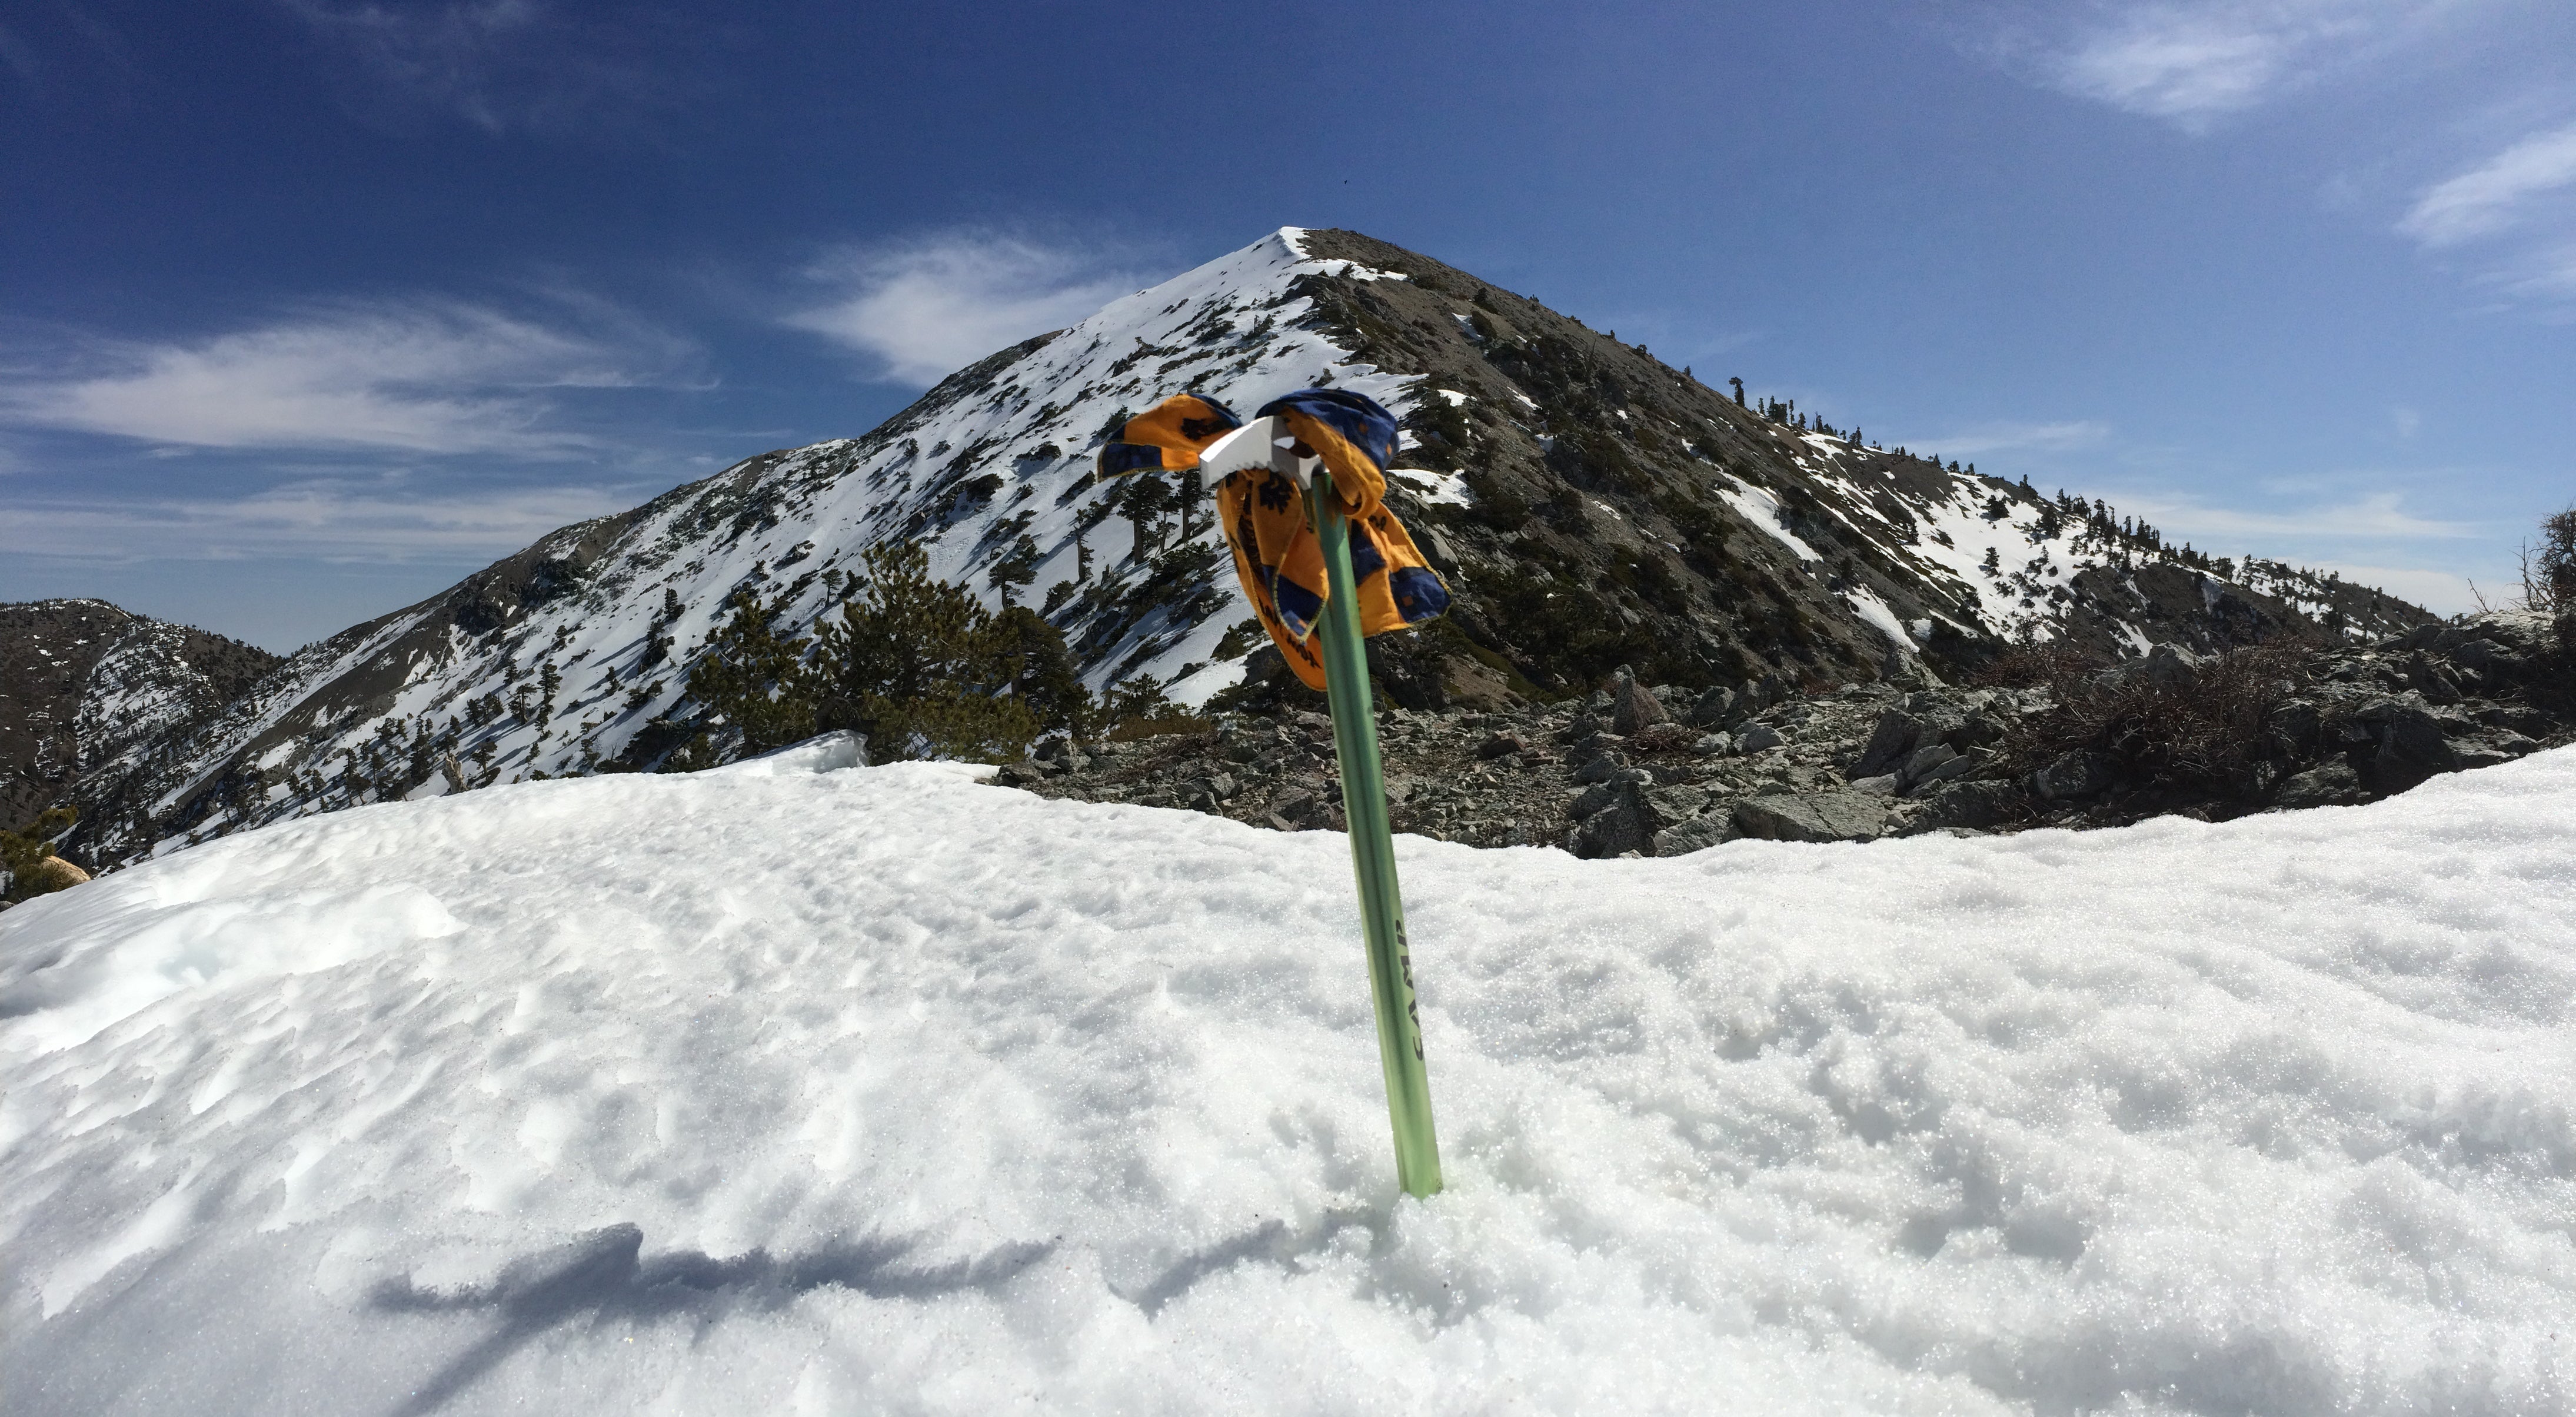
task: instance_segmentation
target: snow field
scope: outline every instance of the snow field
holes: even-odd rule
[[[1195,814],[1035,800],[936,764],[841,770],[822,744],[706,775],[549,781],[296,821],[175,854],[0,915],[0,1404],[10,1412],[1175,1411],[2547,1412],[2576,1387],[2576,846],[2576,752],[2551,752],[2362,808],[2085,833],[1813,847],[1742,841],[1675,861],[1589,862],[1398,839],[1449,1190],[1425,1204],[1397,1197],[1343,838],[1261,832]]]

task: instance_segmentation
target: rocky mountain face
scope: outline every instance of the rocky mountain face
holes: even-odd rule
[[[0,605],[0,830],[20,826],[49,806],[111,795],[122,782],[156,765],[155,752],[190,724],[223,706],[282,661],[274,654],[206,631],[137,616],[105,601],[73,599]]]
[[[1681,855],[1740,837],[1815,842],[2120,824],[2169,813],[2216,821],[2268,809],[2361,803],[2406,790],[2440,773],[2487,766],[2576,740],[2576,649],[2528,618],[2495,615],[2460,626],[2432,624],[2366,646],[2324,639],[2205,657],[2170,645],[2105,666],[2074,656],[1988,666],[1978,686],[1944,686],[1917,672],[1802,695],[1775,678],[1737,689],[1646,685],[1621,670],[1587,699],[1439,710],[1390,709],[1380,719],[1394,829],[1478,846],[1553,845],[1585,858]],[[1344,826],[1330,719],[1309,709],[1215,716],[1205,729],[1087,746],[1051,740],[1028,763],[1005,766],[996,781],[1051,797],[1191,809],[1285,831]]]
[[[2133,657],[2160,643],[2202,651],[2294,633],[2384,637],[2434,618],[2394,598],[2267,562],[2211,560],[2101,506],[1985,478],[1668,368],[1646,352],[1432,260],[1351,232],[1289,229],[960,371],[868,435],[764,454],[624,514],[565,528],[432,598],[313,645],[219,712],[162,734],[145,769],[84,794],[85,821],[69,853],[98,864],[292,815],[546,775],[653,768],[714,721],[684,688],[731,596],[756,595],[781,630],[800,634],[848,594],[861,550],[889,538],[922,541],[936,575],[1039,609],[1065,633],[1091,686],[1151,675],[1184,705],[1233,695],[1298,711],[1238,593],[1202,488],[1089,483],[1093,452],[1128,415],[1189,389],[1243,412],[1309,384],[1356,389],[1399,413],[1408,439],[1389,499],[1456,592],[1454,613],[1421,632],[1372,641],[1372,664],[1392,701],[1411,710],[1508,712],[1588,691],[1620,664],[1681,693],[1774,684],[1801,693],[1921,672],[1952,678],[2028,639]]]

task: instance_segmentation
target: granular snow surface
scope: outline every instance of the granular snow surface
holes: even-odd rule
[[[2452,777],[2376,806],[2086,833],[1818,846],[1741,841],[1677,860],[1606,862],[1398,840],[1449,1189],[1425,1204],[1397,1195],[1344,841],[1161,810],[1037,800],[937,764],[845,769],[826,743],[707,775],[550,781],[295,821],[168,856],[0,917],[0,1411],[38,1413],[921,1412],[2563,1412],[2576,1392],[2576,751]]]

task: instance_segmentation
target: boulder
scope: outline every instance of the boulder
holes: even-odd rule
[[[1516,732],[1498,731],[1487,738],[1478,748],[1477,757],[1481,760],[1491,760],[1527,750],[1527,743]]]
[[[2091,796],[2108,788],[2111,779],[2107,764],[2098,754],[2070,750],[2032,774],[2030,786],[2034,794],[2049,802],[2068,802]]]
[[[2463,770],[2496,765],[2524,756],[2537,749],[2539,744],[2517,733],[2503,731],[2465,740],[2455,740],[2451,745],[2454,757]]]
[[[2377,697],[2359,704],[2347,718],[2344,737],[2365,749],[2373,784],[2383,792],[2402,790],[2436,773],[2458,770],[2459,764],[2449,745],[2442,722],[2430,713],[2421,695],[2412,693]]]
[[[1736,803],[1731,822],[1739,835],[1779,841],[1823,842],[1874,839],[1884,829],[1888,812],[1887,799],[1849,791],[1802,794],[1778,794],[1750,798]]]
[[[1953,762],[1962,761],[1962,756],[1944,743],[1933,742],[1916,749],[1906,760],[1897,773],[1900,783],[1907,787],[1929,780],[1934,772]]]
[[[1632,676],[1622,675],[1613,682],[1610,730],[1624,737],[1633,736],[1647,727],[1668,722],[1669,713],[1647,688],[1639,684]]]
[[[1951,782],[1927,797],[1924,820],[1933,827],[1987,829],[2009,820],[2019,813],[2023,803],[2020,792],[2007,782]]]
[[[1646,799],[1661,819],[1668,822],[1679,822],[1700,816],[1708,807],[1713,796],[1709,789],[1691,784],[1676,784],[1645,788]]]
[[[1702,757],[1724,756],[1734,749],[1734,739],[1728,734],[1720,732],[1707,734],[1697,739],[1692,746],[1692,753]]]
[[[1901,710],[1891,709],[1882,713],[1862,754],[1848,775],[1855,780],[1887,773],[1901,764],[1914,747],[1921,727],[1920,721]]]
[[[1634,781],[1623,779],[1599,786],[1608,798],[1599,809],[1588,814],[1572,834],[1574,855],[1586,859],[1605,859],[1633,852],[1644,854],[1652,851],[1654,834],[1667,824]]]
[[[1659,857],[1681,856],[1735,839],[1737,834],[1728,815],[1716,814],[1688,818],[1657,832],[1653,839],[1653,854]]]
[[[2276,805],[2285,808],[2302,808],[2357,803],[2368,797],[2357,771],[2339,757],[2291,777],[2282,784],[2274,799]]]
[[[1736,736],[1737,748],[1747,753],[1764,751],[1782,746],[1785,740],[1778,731],[1768,725],[1755,723]]]
[[[1577,785],[1588,785],[1606,781],[1626,767],[1626,761],[1619,753],[1603,751],[1573,772],[1572,779]]]
[[[1738,696],[1733,689],[1721,686],[1708,689],[1701,693],[1692,705],[1688,718],[1695,724],[1707,728],[1720,728],[1728,725],[1734,719]]]
[[[1855,792],[1873,796],[1892,797],[1898,793],[1898,778],[1896,774],[1889,773],[1855,779],[1850,784],[1850,789]]]

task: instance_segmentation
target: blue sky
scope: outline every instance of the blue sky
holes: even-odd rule
[[[561,523],[622,508],[757,451],[866,431],[946,370],[1288,224],[1351,227],[1439,257],[1691,366],[1913,448],[2110,500],[2205,548],[2327,565],[2451,611],[2508,580],[2520,537],[2576,492],[2576,8],[2505,0],[2191,0],[2170,4],[995,6],[213,0],[188,5],[15,0],[0,15],[0,599],[91,594],[284,649],[421,597]]]

